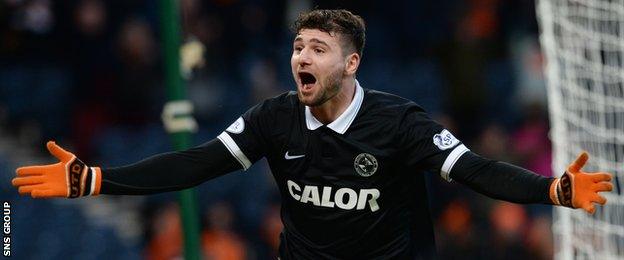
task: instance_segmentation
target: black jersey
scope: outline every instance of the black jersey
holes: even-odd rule
[[[282,197],[281,216],[284,226],[281,236],[280,255],[282,259],[401,259],[430,258],[435,252],[433,232],[428,207],[423,171],[437,172],[446,179],[458,158],[468,150],[451,133],[435,122],[415,103],[397,96],[373,90],[365,90],[356,82],[355,96],[346,111],[330,124],[324,125],[314,118],[308,107],[299,102],[296,92],[289,92],[263,102],[252,108],[217,137],[245,169],[262,157],[266,157]]]
[[[261,157],[267,157],[282,197],[282,220],[285,226],[281,235],[280,256],[284,259],[406,259],[434,258],[435,250],[431,221],[429,216],[423,171],[438,172],[446,180],[454,179],[487,196],[512,202],[553,204],[548,192],[554,179],[543,177],[520,167],[487,159],[471,152],[441,126],[429,119],[422,109],[414,103],[396,96],[372,90],[363,90],[358,83],[353,101],[344,113],[332,123],[323,126],[298,99],[295,93],[287,93],[268,100],[252,108],[215,139],[187,150],[158,154],[129,165],[102,169],[101,194],[149,194],[185,189],[241,168],[246,169]]]
[[[241,168],[246,169],[263,156],[267,158],[282,196],[282,218],[284,229],[281,235],[280,254],[282,259],[427,259],[436,256],[431,220],[429,215],[423,171],[437,172],[446,180],[453,179],[487,196],[512,202],[553,204],[548,193],[554,179],[540,176],[530,171],[507,163],[489,160],[471,152],[448,131],[428,117],[421,107],[410,101],[393,95],[371,90],[364,90],[356,82],[356,92],[353,100],[345,112],[330,124],[324,125],[314,118],[307,107],[299,103],[296,93],[286,93],[263,102],[249,110],[216,138],[198,146],[186,150],[158,154],[129,165],[102,169],[101,194],[150,194],[185,189]]]

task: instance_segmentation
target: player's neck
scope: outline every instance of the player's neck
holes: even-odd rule
[[[328,124],[336,120],[349,106],[354,98],[356,86],[355,79],[353,78],[349,78],[342,81],[342,87],[339,93],[332,98],[321,105],[320,106],[310,107],[310,111],[318,121],[324,124]]]

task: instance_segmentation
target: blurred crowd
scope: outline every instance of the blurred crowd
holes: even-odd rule
[[[364,87],[397,94],[417,102],[472,150],[486,157],[516,164],[546,176],[552,175],[545,88],[534,3],[530,0],[481,0],[401,1],[391,4],[384,1],[179,0],[183,41],[199,40],[206,48],[203,66],[194,70],[185,83],[201,130],[194,135],[194,144],[200,144],[215,137],[249,107],[263,99],[294,88],[289,62],[293,36],[288,26],[300,12],[314,8],[346,8],[363,17],[367,23],[367,41],[357,78]],[[0,0],[0,138],[14,140],[13,145],[31,148],[38,156],[44,156],[43,143],[51,138],[67,147],[90,165],[119,166],[171,149],[171,143],[160,122],[160,113],[165,101],[159,1],[138,0],[114,1],[92,0],[53,1],[49,0]],[[60,205],[53,201],[36,201],[20,198],[8,183],[15,167],[26,162],[14,162],[15,154],[0,148],[1,196],[15,202],[15,254],[35,258],[42,256],[67,256],[83,259],[124,258],[172,259],[182,255],[180,218],[174,192],[137,199],[125,197],[82,199]],[[428,188],[438,250],[442,259],[548,259],[552,257],[551,207],[540,205],[525,206],[492,200],[455,183],[446,183],[434,173],[429,173]],[[201,217],[201,243],[206,259],[274,259],[281,225],[279,214],[279,195],[265,162],[259,162],[247,172],[230,174],[197,187]],[[90,222],[89,217],[111,204],[137,213],[137,232],[125,235],[117,228]],[[78,233],[83,240],[81,248],[65,249]],[[24,240],[44,241],[31,248]],[[98,206],[82,212],[88,202]],[[99,246],[99,250],[89,251],[88,246]]]

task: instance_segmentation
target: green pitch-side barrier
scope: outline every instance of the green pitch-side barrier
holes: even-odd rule
[[[192,104],[186,100],[186,92],[185,85],[181,77],[180,62],[180,20],[178,2],[173,0],[160,0],[161,22],[161,30],[163,46],[163,53],[165,69],[165,80],[167,91],[167,95],[169,102],[165,105],[162,115],[166,130],[170,133],[175,150],[182,150],[190,147],[191,143],[191,133],[196,129],[197,125],[191,115],[192,111]],[[190,260],[200,260],[199,220],[195,189],[188,189],[183,191],[179,192],[179,200],[184,238],[184,258]]]

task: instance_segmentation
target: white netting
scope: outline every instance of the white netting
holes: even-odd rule
[[[539,0],[537,4],[538,19],[540,23],[541,34],[540,38],[546,61],[546,73],[551,123],[551,137],[554,147],[553,169],[560,174],[581,150],[588,150],[591,159],[585,169],[592,171],[608,171],[615,175],[613,192],[606,194],[608,205],[604,207],[599,207],[595,215],[591,216],[580,210],[571,210],[558,207],[554,210],[553,229],[555,240],[555,259],[624,259],[624,199],[622,190],[624,183],[624,0]]]

